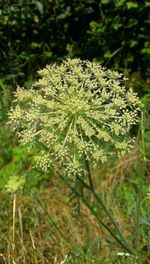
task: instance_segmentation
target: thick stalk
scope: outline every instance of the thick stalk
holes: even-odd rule
[[[134,250],[130,248],[122,234],[118,227],[116,222],[110,212],[104,204],[101,198],[99,197],[95,191],[96,190],[92,190],[90,186],[89,186],[83,181],[79,178],[77,179],[82,183],[85,188],[86,188],[92,193],[100,208],[103,209],[106,214],[109,218],[111,222],[114,226],[116,231],[118,234],[120,238],[119,240],[118,236],[116,240],[122,245],[124,245],[124,248],[127,249],[128,247],[128,252],[134,254],[135,254]],[[103,223],[102,225],[106,228],[108,232],[112,235],[112,231],[110,231],[110,229]],[[97,214],[94,214],[96,218],[97,218],[99,222],[101,220],[95,215]],[[114,239],[116,236],[114,233],[113,235]],[[89,208],[87,205],[89,204],[87,204],[85,205]],[[84,202],[85,204],[85,201]]]
[[[95,216],[98,221],[98,223],[104,227],[111,235],[121,246],[123,248],[129,253],[132,255],[132,254],[136,254],[135,253],[126,243],[123,242],[126,242],[119,239],[121,238],[118,238],[116,234],[100,219],[97,215],[93,209],[86,201],[87,200],[82,199],[82,201],[90,211],[92,214],[93,215]]]
[[[129,248],[128,244],[122,234],[119,228],[118,227],[117,223],[114,219],[112,215],[105,205],[102,200],[96,192],[94,186],[92,179],[91,171],[90,169],[90,165],[88,160],[85,156],[85,164],[88,175],[89,182],[90,186],[88,186],[85,182],[80,179],[79,179],[86,188],[88,188],[93,195],[98,204],[99,206],[100,204],[100,209],[101,207],[109,218],[112,224],[114,225],[115,229],[119,236],[122,241],[124,242],[125,246]]]
[[[67,184],[69,188],[71,188],[74,193],[80,198],[85,205],[91,212],[96,218],[98,220],[99,224],[101,224],[112,236],[122,247],[123,248],[129,253],[133,255],[137,254],[136,253],[133,249],[129,247],[124,238],[122,240],[100,219],[94,211],[92,207],[92,205],[91,207],[84,198],[83,195],[81,198],[81,194],[77,192],[77,190],[73,188],[71,184],[70,183],[70,179],[65,178],[67,177],[60,176],[63,181]],[[78,179],[83,186],[84,187],[91,191],[96,199],[97,198],[98,198],[97,194],[96,197],[94,194],[96,194],[95,191],[92,191],[91,190],[90,186],[89,186],[83,181],[82,181],[79,176]],[[102,202],[103,207],[102,207],[103,209],[108,210],[107,209]]]
[[[93,192],[94,191],[94,187],[93,180],[92,180],[90,168],[88,160],[86,159],[86,155],[85,158],[85,162],[86,170],[88,174],[88,177],[90,188]]]

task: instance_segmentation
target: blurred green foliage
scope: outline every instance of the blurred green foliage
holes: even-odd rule
[[[120,69],[125,69],[127,73],[131,73],[135,72],[140,71],[143,76],[148,77],[149,73],[147,69],[148,64],[148,56],[150,56],[149,35],[148,29],[150,22],[149,9],[150,5],[149,1],[137,1],[115,0],[117,1],[109,0],[100,0],[101,4],[99,6],[101,15],[99,20],[90,22],[90,29],[88,32],[90,37],[89,42],[94,48],[92,54],[95,58],[103,58],[103,62],[107,65],[112,64],[115,68]]]
[[[6,126],[4,128],[4,126],[0,128],[0,147],[1,145],[0,152],[0,191],[4,190],[5,192],[5,186],[10,178],[16,175],[19,176],[24,176],[25,178],[26,183],[24,191],[24,194],[32,192],[36,192],[43,187],[47,187],[47,182],[51,181],[49,175],[45,174],[44,174],[40,171],[35,169],[34,167],[34,163],[33,158],[35,154],[35,151],[33,150],[29,152],[27,147],[28,146],[24,147],[17,146],[17,142],[16,142],[15,138],[12,138],[12,134]]]
[[[149,91],[148,84],[149,74],[148,65],[150,61],[150,33],[149,29],[150,23],[150,4],[148,0],[115,0],[79,0],[70,1],[66,0],[34,0],[30,1],[26,0],[3,0],[0,4],[0,53],[1,59],[0,65],[1,69],[0,78],[6,83],[12,84],[15,88],[16,83],[22,84],[26,81],[26,87],[36,76],[36,71],[46,64],[57,60],[58,61],[65,57],[79,57],[92,60],[97,60],[107,67],[113,68],[117,70],[123,71],[127,74],[133,75],[133,80],[136,78],[132,83],[137,89]],[[143,85],[137,80],[141,79],[143,83]]]

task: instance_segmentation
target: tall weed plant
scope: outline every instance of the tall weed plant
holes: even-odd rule
[[[140,106],[140,101],[136,94],[130,89],[125,89],[125,78],[117,72],[105,69],[98,64],[78,59],[69,59],[64,61],[59,65],[56,64],[48,66],[39,72],[41,78],[28,90],[18,87],[14,95],[14,101],[10,111],[8,124],[11,125],[18,137],[21,145],[27,145],[29,149],[35,147],[39,150],[39,154],[35,157],[36,165],[45,172],[49,171],[61,178],[65,184],[69,187],[75,198],[81,201],[97,219],[98,223],[104,227],[119,244],[125,252],[125,254],[136,255],[136,250],[126,240],[119,227],[118,224],[96,190],[93,181],[93,169],[99,168],[103,163],[107,163],[115,157],[122,157],[131,151],[135,139],[130,134],[131,128],[139,122]],[[110,224],[105,223],[98,212],[103,211],[108,218]],[[11,178],[11,185],[8,181],[7,187],[14,186]]]

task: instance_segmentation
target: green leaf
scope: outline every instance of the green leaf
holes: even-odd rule
[[[145,4],[146,7],[150,7],[150,2],[148,1],[146,1]]]
[[[102,5],[103,4],[107,4],[111,2],[110,0],[101,0]]]
[[[41,1],[36,1],[35,4],[38,10],[42,15],[43,12],[44,7],[43,9],[43,3],[39,2]]]
[[[138,45],[138,41],[134,40],[136,41],[131,41],[130,46],[130,47],[134,47]]]
[[[127,2],[127,9],[138,8],[138,4],[133,2]]]

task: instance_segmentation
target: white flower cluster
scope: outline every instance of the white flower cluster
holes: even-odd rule
[[[129,133],[132,126],[137,123],[140,109],[140,102],[137,96],[131,89],[126,90],[124,86],[124,79],[122,75],[117,72],[104,69],[99,64],[77,59],[67,59],[60,65],[55,64],[48,66],[39,72],[41,78],[28,90],[18,88],[15,94],[14,107],[10,110],[9,117],[9,122],[20,131],[19,136],[21,144],[41,144],[46,151],[41,153],[36,159],[39,166],[45,170],[49,167],[49,162],[54,162],[53,164],[63,165],[69,174],[84,170],[83,156],[95,165],[101,162],[106,162],[114,155],[122,156],[131,149],[132,143]]]
[[[19,191],[24,187],[26,179],[25,180],[25,176],[19,176],[15,175],[11,177],[10,178],[5,186],[6,191],[11,193],[15,193]]]

